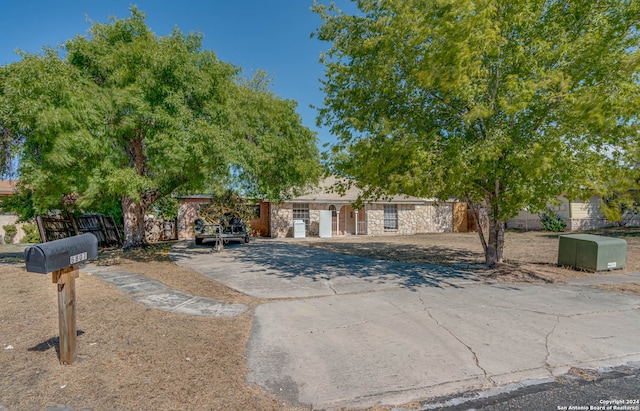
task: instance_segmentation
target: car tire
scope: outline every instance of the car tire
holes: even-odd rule
[[[203,241],[203,238],[200,238],[196,237],[195,240],[195,244],[198,245],[202,245]]]

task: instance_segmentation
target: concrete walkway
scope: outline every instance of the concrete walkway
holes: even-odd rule
[[[186,294],[180,291],[171,289],[164,284],[144,276],[120,270],[88,264],[80,270],[101,279],[113,285],[119,290],[131,296],[132,300],[143,304],[147,307],[181,314],[210,317],[230,317],[238,315],[246,311],[249,307],[243,304],[229,304],[218,300]]]
[[[640,296],[594,289],[591,282],[576,282],[566,285],[486,284],[470,273],[430,265],[394,263],[333,254],[282,242],[264,241],[224,249],[221,253],[182,242],[171,250],[171,258],[178,264],[244,293],[274,301],[259,305],[255,310],[254,325],[248,350],[249,382],[259,384],[282,398],[317,409],[351,406],[364,407],[379,404],[398,404],[475,389],[486,389],[505,386],[514,387],[550,381],[573,367],[584,368],[615,367],[640,361]],[[615,281],[640,282],[640,274],[626,274]],[[614,275],[605,275],[600,281],[611,280]]]

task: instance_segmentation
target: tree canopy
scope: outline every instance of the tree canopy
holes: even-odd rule
[[[0,123],[6,136],[3,141],[18,143],[21,158],[19,172],[22,191],[28,191],[36,214],[58,209],[93,209],[120,200],[124,216],[125,248],[144,245],[144,213],[157,200],[177,192],[223,191],[231,187],[246,195],[279,200],[319,176],[319,156],[314,133],[302,126],[295,102],[281,99],[270,90],[267,76],[260,72],[253,78],[244,78],[239,67],[219,60],[214,52],[202,49],[202,36],[197,33],[184,34],[176,28],[169,36],[159,37],[146,26],[144,13],[132,6],[130,17],[92,25],[88,35],[72,38],[60,49],[45,49],[41,54],[23,54],[21,61],[0,68]]]
[[[587,189],[603,190],[612,169],[629,164],[622,157],[625,145],[638,140],[640,41],[640,2],[618,0],[586,1],[525,0],[521,1],[495,0],[357,0],[360,13],[348,16],[332,5],[315,4],[314,9],[325,21],[315,35],[332,45],[321,58],[327,69],[323,83],[326,98],[318,120],[339,137],[326,160],[331,172],[358,182],[370,196],[399,193],[465,200],[477,211],[478,205],[488,211],[489,233],[479,232],[489,267],[502,261],[504,222],[525,207],[540,211],[560,195],[575,196]]]

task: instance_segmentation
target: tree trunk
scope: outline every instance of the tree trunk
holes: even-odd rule
[[[492,217],[492,212],[487,212],[488,221],[487,234],[485,232],[480,214],[480,208],[469,199],[466,201],[472,211],[472,215],[478,232],[485,256],[485,262],[488,268],[494,269],[496,265],[503,262],[504,234],[504,229],[505,225],[503,221],[499,221]]]
[[[496,265],[503,262],[504,234],[504,229],[505,225],[503,221],[498,221],[490,217],[489,218],[489,225],[488,242],[485,251],[485,259],[487,267],[492,269],[496,267]]]
[[[135,200],[128,196],[124,196],[122,199],[122,205],[124,221],[124,243],[123,250],[126,251],[135,248],[148,246],[145,235],[145,229],[144,218],[147,207],[143,207],[143,204],[139,204]]]

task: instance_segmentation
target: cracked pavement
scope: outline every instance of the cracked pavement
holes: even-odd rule
[[[573,367],[594,369],[623,365],[640,360],[640,296],[592,288],[598,281],[565,285],[487,284],[469,273],[430,265],[393,263],[334,254],[302,247],[290,243],[265,240],[237,247],[229,247],[219,254],[183,243],[173,249],[171,255],[175,262],[244,293],[269,300],[255,308],[254,325],[248,349],[248,382],[260,385],[289,401],[316,409],[330,409],[352,406],[395,405],[472,390],[494,388],[516,383],[532,384],[550,382]],[[617,281],[640,281],[640,274],[624,274]],[[615,276],[602,275],[603,283]]]

